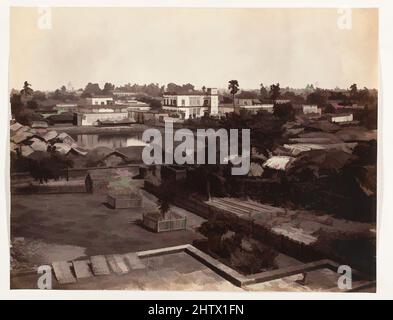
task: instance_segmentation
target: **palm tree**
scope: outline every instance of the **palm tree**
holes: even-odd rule
[[[26,81],[24,81],[24,85],[22,91],[21,89],[20,93],[25,96],[32,95],[33,93],[33,89],[30,88],[31,84],[30,84]]]
[[[233,101],[233,106],[235,106],[235,98],[234,98],[236,93],[239,91],[239,84],[237,80],[230,80],[228,83],[228,90],[229,88],[231,95],[232,93]]]
[[[166,214],[169,210],[170,209],[170,205],[168,201],[165,199],[161,199],[163,198],[159,199],[158,200],[158,207],[161,214],[163,220],[165,220],[166,216]]]
[[[166,217],[166,213],[169,211],[170,207],[170,203],[173,199],[174,193],[173,195],[173,191],[168,184],[169,183],[162,183],[160,187],[160,193],[158,196],[158,200],[157,202],[158,208],[162,216],[162,218],[164,221]]]

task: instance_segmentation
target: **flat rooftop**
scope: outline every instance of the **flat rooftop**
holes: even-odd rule
[[[247,276],[240,274],[190,245],[170,247],[154,250],[116,255],[99,256],[100,263],[97,262],[97,256],[73,261],[53,262],[52,267],[52,288],[66,290],[118,290],[203,291],[296,291],[304,292],[311,291],[343,291],[337,287],[339,274],[334,269],[336,265],[328,260],[294,266]],[[36,289],[38,275],[34,272],[14,274],[11,277],[11,289]],[[352,286],[357,291],[375,292],[375,283],[365,280],[355,279]],[[304,283],[303,271],[308,272]],[[101,273],[106,268],[105,274]],[[59,268],[60,263],[63,267]]]

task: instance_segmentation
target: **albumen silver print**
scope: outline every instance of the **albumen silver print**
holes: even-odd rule
[[[32,7],[14,6],[10,8],[8,95],[9,103],[7,149],[10,179],[10,289],[241,292],[376,292],[377,249],[377,169],[379,85],[379,8],[276,8],[98,7]],[[239,311],[239,305],[227,310]]]

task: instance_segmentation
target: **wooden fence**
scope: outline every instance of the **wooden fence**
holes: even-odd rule
[[[170,219],[161,220],[156,217],[150,216],[149,214],[145,214],[144,216],[143,214],[143,224],[150,229],[155,231],[156,232],[174,231],[177,230],[185,230],[186,228],[186,217],[183,217],[179,216],[168,218]]]

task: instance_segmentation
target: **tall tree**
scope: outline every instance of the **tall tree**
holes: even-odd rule
[[[326,107],[329,94],[329,92],[328,91],[317,88],[316,90],[308,95],[306,100],[308,104],[315,104],[321,107]]]
[[[228,88],[230,91],[231,96],[232,94],[233,102],[233,106],[235,106],[235,95],[239,90],[239,84],[237,80],[230,80],[228,83]]]
[[[264,85],[263,84],[262,82],[260,85],[260,99],[262,100],[268,98],[268,92]]]
[[[114,88],[115,90],[115,85],[111,83],[106,83],[105,82],[104,87],[102,91],[102,94],[108,95],[113,93]]]
[[[60,89],[56,89],[53,94],[52,97],[53,99],[58,100],[64,101],[65,99],[65,93]]]
[[[93,95],[97,95],[101,94],[101,90],[98,83],[91,83],[89,82],[86,86],[82,95],[82,97],[88,97]]]
[[[270,99],[275,100],[279,98],[280,94],[280,84],[278,83],[276,84],[272,84],[270,87]]]
[[[26,81],[24,81],[23,89],[19,92],[24,96],[28,96],[32,95],[34,91],[30,88],[31,84],[30,84]]]
[[[350,96],[352,99],[356,99],[358,94],[357,83],[356,85],[355,83],[351,85],[349,89]]]
[[[167,212],[170,210],[170,204],[173,200],[174,196],[173,187],[168,184],[170,183],[166,182],[162,182],[160,186],[160,191],[158,196],[157,203],[158,208],[161,213],[162,219],[165,220]]]
[[[13,93],[10,99],[11,107],[11,112],[14,116],[18,114],[23,108],[23,103],[21,99],[21,95],[19,94]]]
[[[376,104],[376,100],[375,97],[372,96],[369,89],[365,87],[364,88],[359,90],[357,95],[357,99],[358,103],[366,105]]]

